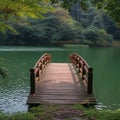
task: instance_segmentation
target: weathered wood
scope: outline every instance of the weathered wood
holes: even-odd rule
[[[30,69],[30,79],[31,85],[30,94],[34,94],[35,92],[35,78],[34,69]]]
[[[85,60],[80,56],[74,53],[70,57],[70,61],[73,63],[50,63],[51,57],[49,54],[44,54],[37,62],[34,67],[35,68],[30,69],[30,73],[31,87],[30,94],[28,98],[27,104],[31,105],[42,104],[50,103],[67,104],[74,104],[78,103],[83,104],[96,104],[96,101],[92,93],[93,93],[92,89],[93,79],[93,72],[92,74],[93,69],[89,67],[89,66]],[[76,66],[76,70],[75,68]],[[44,69],[44,73],[43,71]],[[78,74],[79,72],[79,76]]]
[[[47,62],[48,64],[51,60],[51,56],[47,53],[45,53],[42,57],[41,56],[35,65],[31,70],[30,68],[30,83],[31,89],[30,90],[30,94],[34,94],[35,92],[35,81],[39,81],[40,74],[43,72],[43,68],[44,68],[46,64],[47,66]]]
[[[92,94],[93,90],[92,91],[93,87],[93,84],[92,86],[93,82],[93,72],[92,74],[93,69],[91,68],[90,67],[87,63],[82,57],[75,53],[74,53],[70,55],[70,59],[71,63],[73,63],[76,68],[76,69],[78,72],[80,76],[84,81],[85,85],[87,88],[87,92],[90,94]]]
[[[49,63],[46,67],[43,74],[41,74],[40,79],[40,81],[36,81],[35,93],[30,95],[29,95],[28,99],[27,104],[31,105],[38,104],[54,103],[63,104],[74,104],[78,103],[83,104],[96,104],[96,100],[94,99],[93,101],[93,96],[92,94],[88,94],[83,83],[82,79],[79,79],[77,74],[72,64],[70,63]]]
[[[93,72],[92,74],[93,69],[91,68],[89,68],[88,79],[88,92],[89,94],[93,93]]]

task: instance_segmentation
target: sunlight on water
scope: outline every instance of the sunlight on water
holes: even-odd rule
[[[113,110],[120,109],[120,104],[117,104],[105,105],[102,103],[98,103],[99,104],[95,105],[95,108],[99,110],[108,109]]]
[[[49,47],[51,48],[41,47],[0,47],[0,51],[63,51],[68,49],[62,48],[57,48]]]

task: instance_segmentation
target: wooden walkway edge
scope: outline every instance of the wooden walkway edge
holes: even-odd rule
[[[91,94],[88,93],[86,86],[83,81],[78,74],[78,70],[77,72],[72,63],[48,63],[45,68],[43,72],[42,70],[42,74],[40,74],[38,79],[35,79],[35,92],[33,93],[28,96],[27,104],[30,105],[48,104],[50,103],[61,104],[74,104],[78,103],[83,104],[92,104],[92,105],[96,104],[96,100],[91,92]]]

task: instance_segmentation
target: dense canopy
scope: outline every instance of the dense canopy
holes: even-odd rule
[[[0,24],[1,28],[0,26],[0,31],[5,32],[6,29],[9,29],[14,31],[14,29],[8,24],[14,21],[15,22],[21,21],[20,20],[20,18],[22,18],[26,19],[28,17],[36,18],[40,17],[44,17],[42,15],[50,10],[52,8],[49,6],[49,2],[48,2],[45,0],[0,0]]]
[[[85,9],[86,9],[90,6],[93,5],[97,7],[99,9],[104,9],[109,15],[110,16],[111,16],[116,23],[120,26],[120,0],[51,0],[52,3],[59,3],[65,8],[71,8],[71,7],[74,3],[78,2],[80,3],[82,8]]]
[[[74,3],[79,2],[83,9],[87,9],[89,6],[93,5],[100,9],[105,9],[108,14],[115,20],[118,25],[120,25],[120,0],[49,0],[51,1],[47,0],[4,0],[0,0],[0,25],[1,23],[4,27],[0,28],[3,32],[5,27],[7,27],[4,21],[9,19],[9,21],[21,17],[31,17],[35,18],[39,16],[40,18],[41,16],[41,14],[46,12],[51,8],[47,7],[50,5],[50,2],[52,3],[58,3],[62,5],[62,7],[67,8],[71,8]],[[46,3],[48,4],[45,4]]]

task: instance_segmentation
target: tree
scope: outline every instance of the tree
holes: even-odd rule
[[[104,8],[106,9],[108,13],[113,19],[117,24],[119,27],[120,25],[120,0],[104,0],[104,5],[105,3],[104,7],[105,6]]]
[[[104,28],[103,15],[103,11],[99,11],[101,10],[97,11],[95,16],[94,17],[92,24],[94,26],[100,29]]]
[[[96,41],[98,37],[98,35],[97,28],[92,26],[88,27],[88,28],[84,30],[84,35],[86,40],[90,41],[90,43],[96,45]]]
[[[51,11],[51,6],[49,6],[48,2],[45,1],[47,0],[0,0],[0,31],[5,32],[7,28],[8,29],[11,30],[15,32],[16,32],[14,28],[13,30],[13,27],[11,27],[10,23],[14,21],[15,22],[21,21],[19,20],[22,18],[24,18],[24,20],[29,17],[35,18],[42,17],[43,17],[43,14],[49,11],[50,9]]]
[[[101,47],[111,46],[113,40],[113,36],[109,34],[103,29],[99,29],[98,32],[98,37],[96,41],[96,46],[103,46]]]
[[[71,9],[70,8],[74,3],[79,2],[80,2],[80,4],[83,9],[87,9],[89,5],[90,6],[93,5],[97,7],[99,9],[104,9],[109,15],[110,16],[111,16],[116,23],[120,26],[120,6],[119,8],[120,4],[120,0],[69,0],[71,1],[67,0],[51,0],[52,3],[60,3],[62,7],[63,6],[65,8]]]
[[[120,29],[115,23],[108,15],[104,14],[103,15],[104,29],[105,29],[107,33],[112,35],[114,40],[120,40]]]
[[[18,32],[20,34],[15,34],[9,31],[6,32],[6,34],[4,34],[4,43],[2,39],[0,39],[0,44],[15,45],[50,45],[54,43],[54,44],[58,44],[58,42],[69,41],[75,41],[76,37],[78,36],[78,32],[80,28],[80,24],[77,24],[77,22],[73,20],[71,16],[70,16],[68,11],[63,9],[64,8],[56,7],[58,8],[54,9],[54,12],[49,12],[45,14],[44,15],[44,19],[37,19],[29,18],[28,21],[29,24],[18,24],[14,23],[13,26]]]
[[[88,44],[92,46],[102,46],[102,47],[111,45],[113,39],[112,35],[108,34],[104,29],[98,29],[97,27],[91,26],[89,27],[88,28],[84,30],[84,35],[86,40],[88,40]]]
[[[81,5],[83,9],[87,9],[87,8],[89,5],[89,0],[50,0],[52,4],[57,3],[58,3],[63,7],[67,9],[71,9],[69,8],[75,3],[80,3],[80,5]]]
[[[50,6],[49,0],[4,0],[0,0],[0,31],[5,32],[7,28],[8,29],[13,31],[16,32],[11,25],[8,25],[12,22],[19,21],[20,18],[23,17],[25,18],[30,17],[34,18],[39,17],[43,17],[42,14],[48,11],[50,9],[49,5]],[[113,18],[116,23],[120,26],[120,1],[118,0],[69,0],[50,0],[52,4],[53,3],[59,3],[65,8],[70,8],[74,3],[79,2],[83,9],[87,9],[89,5],[90,7],[92,3],[94,5],[98,8],[101,9],[101,8],[106,10],[109,15]],[[46,3],[48,4],[45,4]]]

